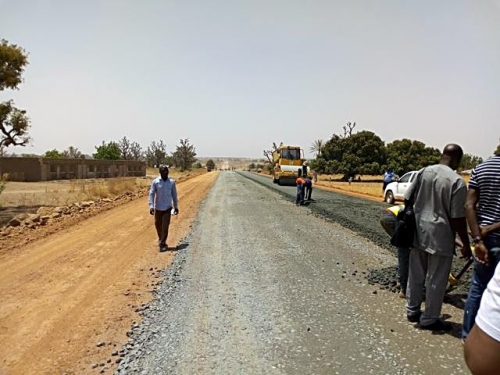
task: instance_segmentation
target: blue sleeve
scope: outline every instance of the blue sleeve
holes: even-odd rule
[[[172,181],[172,190],[171,195],[172,193],[172,198],[175,210],[176,209],[178,208],[178,199],[176,187],[175,181]]]
[[[149,206],[150,208],[154,208],[154,201],[156,188],[155,187],[155,180],[153,180],[153,181],[150,188],[149,195]]]

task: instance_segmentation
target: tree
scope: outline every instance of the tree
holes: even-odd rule
[[[344,125],[344,135],[333,134],[331,139],[326,142],[322,150],[322,157],[318,158],[314,164],[318,171],[334,174],[343,174],[345,179],[353,177],[357,174],[379,174],[386,161],[386,150],[384,142],[377,135],[370,131],[363,131],[352,134],[352,130],[356,124],[348,123],[347,127]]]
[[[119,145],[115,142],[111,141],[107,144],[103,141],[101,145],[100,146],[96,146],[96,151],[93,155],[95,159],[110,160],[120,160],[120,156],[121,156]]]
[[[416,140],[404,139],[396,140],[387,145],[387,163],[384,169],[389,169],[400,175],[412,170],[418,170],[429,165],[435,164],[439,162],[441,155],[440,151],[436,148],[428,147],[422,142]]]
[[[460,171],[473,169],[475,167],[479,164],[483,162],[483,160],[481,157],[467,153],[463,155],[460,165],[459,169]]]
[[[18,145],[25,146],[29,143],[30,139],[27,132],[30,126],[30,120],[25,111],[14,107],[14,101],[10,100],[5,102],[0,103],[0,147],[5,147]],[[25,50],[16,45],[10,44],[3,38],[0,42],[0,91],[7,89],[16,90],[23,80],[22,77],[25,67],[28,63],[27,54]]]
[[[176,147],[176,151],[172,155],[174,160],[174,164],[182,170],[186,170],[190,169],[192,165],[196,160],[196,154],[195,147],[189,143],[189,139],[180,139],[180,144]]]
[[[160,142],[152,141],[146,152],[146,160],[148,165],[157,167],[162,164],[171,165],[171,163],[167,161],[167,155],[166,146],[162,140],[158,141]]]
[[[317,157],[321,157],[322,155],[322,150],[324,143],[324,141],[320,139],[316,139],[312,144],[310,148],[310,151]]]
[[[69,146],[67,150],[65,150],[62,152],[62,156],[65,158],[75,159],[79,159],[84,157],[82,153],[77,148],[73,146]]]
[[[44,157],[48,158],[52,158],[59,159],[63,158],[63,156],[58,150],[54,149],[53,150],[47,151],[45,152]]]
[[[25,111],[14,107],[12,99],[9,101],[0,103],[0,147],[16,146],[25,146],[30,143],[30,138],[27,132],[30,126],[30,120]]]
[[[209,170],[214,170],[216,166],[215,165],[214,161],[211,159],[209,159],[206,163],[206,168]]]
[[[132,142],[127,139],[128,138],[124,136],[118,143],[120,148],[121,155],[121,159],[126,160],[136,160],[136,161],[141,159],[143,154],[142,149],[142,147],[136,142]]]

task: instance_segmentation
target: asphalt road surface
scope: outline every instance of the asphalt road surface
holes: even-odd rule
[[[405,318],[404,301],[375,282],[372,275],[383,275],[394,271],[395,257],[383,244],[387,242],[377,220],[381,204],[316,189],[313,193],[314,202],[307,207],[297,207],[292,203],[296,188],[275,186],[270,179],[249,173],[222,172],[201,207],[191,233],[185,240],[172,265],[164,271],[165,277],[153,300],[142,313],[143,320],[128,332],[130,340],[122,350],[117,373],[126,374],[467,374],[458,337],[463,310],[449,304],[444,305],[443,314],[454,326],[452,333],[437,335],[418,329]]]

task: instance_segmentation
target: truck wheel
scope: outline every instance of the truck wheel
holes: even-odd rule
[[[395,200],[394,201],[394,196],[392,192],[393,191],[388,191],[386,194],[385,198],[385,202],[389,203],[390,204],[394,204]]]

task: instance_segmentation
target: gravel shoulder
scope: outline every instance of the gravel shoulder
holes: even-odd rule
[[[375,213],[381,207],[375,202],[358,202],[337,194],[315,190],[313,196],[317,201],[307,207],[297,207],[290,201],[296,190],[292,187],[277,187],[245,174],[222,172],[202,205],[192,231],[185,241],[185,248],[175,256],[173,264],[163,272],[164,279],[154,293],[156,298],[141,312],[142,322],[132,327],[117,373],[134,374],[233,374],[456,374],[467,373],[457,332],[463,311],[451,305],[445,305],[443,312],[456,327],[452,334],[436,335],[418,330],[405,320],[403,300],[372,282],[373,274],[394,272],[395,259],[384,243],[384,238],[367,212]]]

